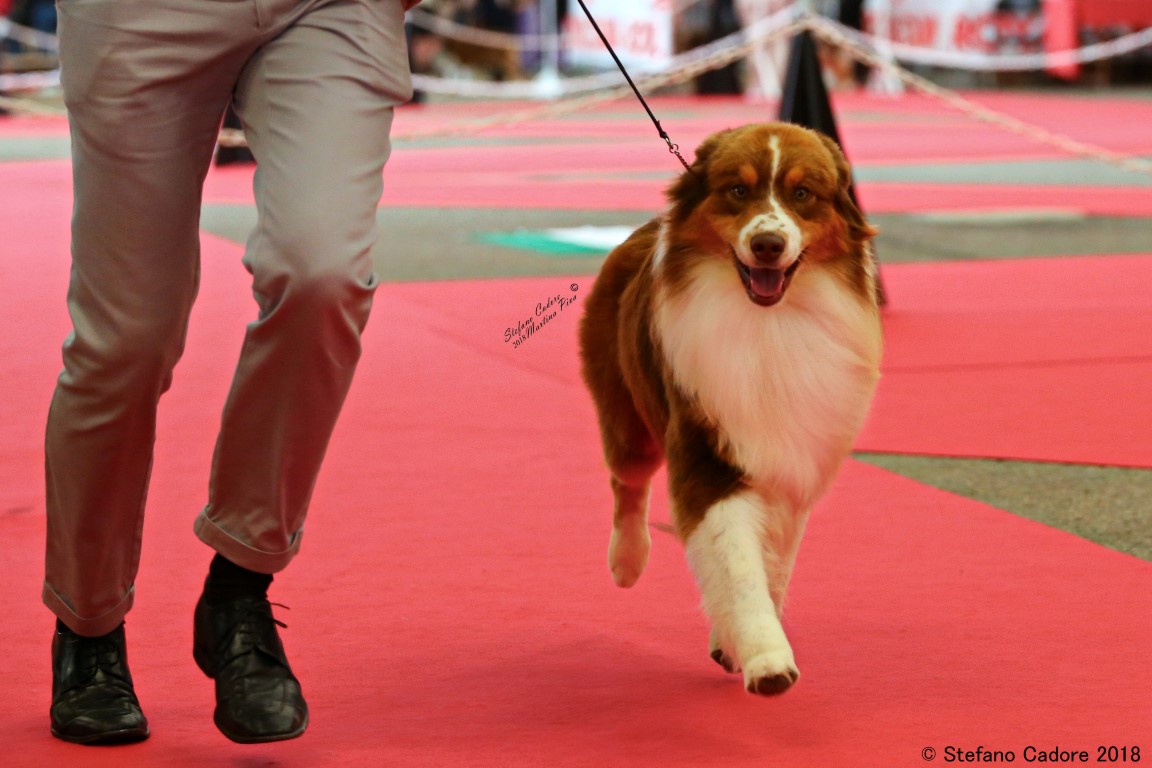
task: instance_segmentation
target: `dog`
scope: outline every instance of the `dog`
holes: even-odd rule
[[[862,426],[879,378],[882,338],[871,240],[876,234],[851,199],[851,168],[834,140],[798,125],[771,122],[726,130],[708,137],[696,151],[694,162],[667,190],[668,207],[609,254],[586,301],[579,328],[581,374],[595,404],[614,500],[608,567],[617,586],[633,587],[646,565],[651,544],[647,518],[651,478],[666,461],[673,527],[684,548],[711,624],[710,656],[730,673],[742,672],[746,691],[762,696],[789,690],[800,675],[781,621],[787,587],[811,507],[827,490]]]

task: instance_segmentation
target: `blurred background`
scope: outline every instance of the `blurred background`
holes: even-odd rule
[[[788,45],[787,37],[771,33],[801,10],[867,35],[859,38],[870,51],[950,87],[1120,87],[1152,84],[1152,40],[1137,33],[1152,26],[1152,3],[1145,0],[726,0],[647,0],[626,3],[586,0],[602,30],[631,71],[642,74],[667,73],[692,61],[693,52],[724,53],[750,42],[760,43],[726,60],[663,87],[675,93],[744,94],[753,100],[778,97]],[[614,66],[576,0],[426,0],[408,14],[411,57],[418,84],[417,101],[466,97],[558,98],[604,85],[579,79]],[[52,100],[55,83],[55,5],[53,0],[0,0],[0,95]],[[832,90],[864,88],[883,91],[898,88],[898,82],[860,61],[860,57],[822,40],[820,47],[825,80]]]

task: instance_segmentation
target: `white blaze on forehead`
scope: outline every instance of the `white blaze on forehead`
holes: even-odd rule
[[[773,134],[769,139],[769,147],[772,159],[771,162],[772,163],[770,191],[770,199],[772,199],[772,193],[771,191],[774,187],[778,176],[780,159],[780,145],[779,136]]]
[[[781,165],[781,157],[780,136],[772,135],[768,143],[771,160],[771,173],[766,202],[769,211],[755,216],[741,229],[735,249],[740,260],[748,266],[755,266],[756,262],[752,255],[750,244],[753,237],[761,233],[773,233],[782,236],[786,244],[778,268],[786,268],[796,261],[804,247],[803,234],[796,220],[781,206],[776,194],[776,187]]]

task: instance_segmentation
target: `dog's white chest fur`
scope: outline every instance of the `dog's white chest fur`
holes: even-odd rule
[[[826,489],[862,424],[878,378],[881,338],[877,311],[838,282],[836,277],[815,265],[800,267],[783,302],[773,307],[759,307],[747,299],[731,265],[714,260],[699,266],[688,289],[676,297],[660,297],[656,314],[657,331],[673,378],[685,394],[694,397],[717,431],[721,443],[753,486],[772,496],[782,496],[796,508],[808,508]]]

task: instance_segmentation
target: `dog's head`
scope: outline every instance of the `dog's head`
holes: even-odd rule
[[[730,260],[750,299],[761,306],[773,306],[782,300],[796,271],[812,264],[834,269],[862,293],[872,289],[865,245],[875,234],[850,197],[851,169],[835,141],[814,131],[787,123],[768,123],[727,130],[710,136],[698,147],[693,165],[668,190],[673,238],[670,249]]]

